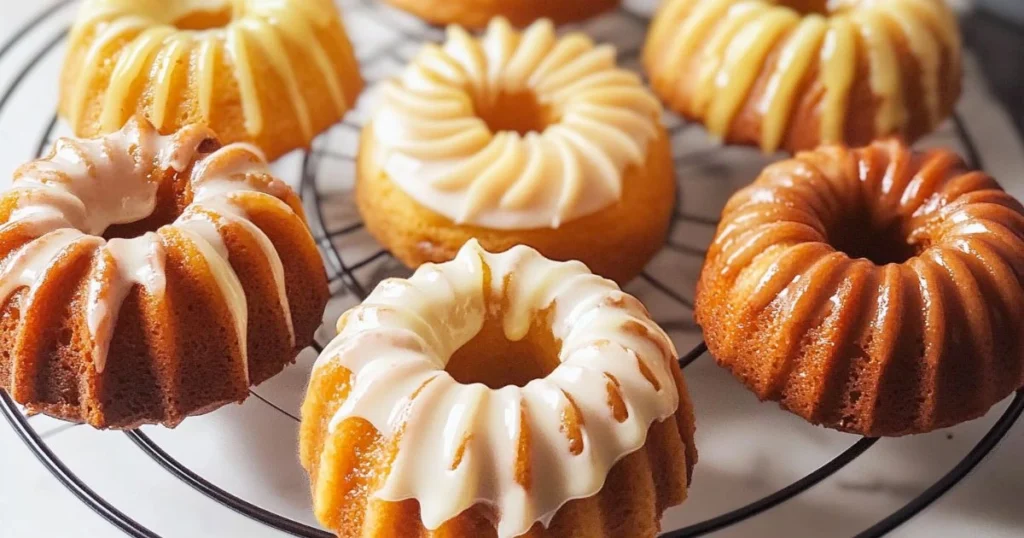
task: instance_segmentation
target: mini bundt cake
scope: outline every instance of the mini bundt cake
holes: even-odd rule
[[[558,37],[551,21],[539,21],[520,33],[499,17],[479,39],[456,27],[450,27],[444,45],[427,45],[399,77],[383,86],[381,103],[363,131],[359,152],[356,200],[369,232],[405,264],[414,268],[423,263],[450,261],[467,241],[475,238],[489,251],[503,251],[521,243],[532,247],[550,259],[583,261],[593,272],[623,284],[636,276],[664,244],[675,201],[674,167],[660,104],[636,75],[616,65],[614,47],[594,44],[590,38],[577,32]]]
[[[524,245],[493,255],[471,240],[452,262],[422,265],[410,279],[385,279],[362,304],[345,313],[338,322],[339,333],[316,362],[302,411],[300,457],[311,478],[314,508],[321,523],[342,537],[552,537],[656,537],[662,511],[684,501],[696,454],[692,410],[673,345],[637,300],[577,262],[554,262]]]
[[[822,143],[866,144],[878,138],[897,134],[909,141],[927,133],[951,113],[961,90],[961,45],[955,16],[943,0],[667,0],[652,24],[642,58],[655,92],[674,110],[689,119],[702,122],[710,133],[728,143],[759,145],[766,153],[781,148],[791,152],[812,149]]]
[[[484,28],[494,17],[504,17],[517,26],[526,26],[541,18],[548,18],[559,24],[582,20],[616,8],[622,0],[421,0],[386,0],[389,4],[409,12],[433,24],[440,25],[454,24],[471,28]]]
[[[984,172],[968,171],[961,159],[946,149],[915,153],[897,141],[885,141],[859,149],[829,146],[768,167],[754,184],[737,193],[726,206],[699,282],[695,312],[712,355],[763,399],[774,400],[813,423],[870,436],[890,436],[925,432],[975,418],[1024,384],[1024,208]]]
[[[353,106],[362,86],[357,63],[339,14],[331,0],[85,0],[72,30],[61,78],[59,112],[78,136],[89,137],[118,130],[131,115],[142,114],[165,135],[192,123],[204,123],[215,131],[223,143],[249,142],[258,146],[271,161],[290,150],[308,146],[313,137],[340,119]]]
[[[18,168],[11,189],[0,196],[0,387],[30,411],[104,428],[129,428],[146,422],[176,426],[185,416],[209,411],[225,403],[245,399],[249,387],[277,373],[311,342],[328,297],[324,268],[294,192],[270,174],[257,148],[239,143],[221,147],[211,130],[192,125],[162,137],[144,120],[132,119],[119,131],[97,139],[59,139],[48,156]]]

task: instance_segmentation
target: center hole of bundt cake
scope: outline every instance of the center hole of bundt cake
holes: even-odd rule
[[[172,25],[181,30],[207,30],[226,27],[233,20],[234,16],[233,10],[230,3],[226,3],[222,6],[211,9],[191,11],[175,20]]]
[[[840,3],[835,0],[779,0],[779,4],[790,8],[802,15],[818,14],[819,15],[829,15],[837,10]]]
[[[487,315],[480,332],[455,352],[449,360],[445,369],[457,381],[464,384],[482,383],[493,390],[512,385],[521,387],[533,380],[545,377],[557,367],[560,345],[551,332],[547,320],[551,317],[543,312],[536,316],[526,336],[517,342],[506,338],[500,315]]]
[[[535,94],[531,91],[520,91],[516,92],[500,92],[491,102],[481,102],[481,98],[473,100],[476,112],[492,132],[514,132],[524,135],[531,132],[541,132],[554,121],[550,108],[539,102]]]
[[[855,215],[837,225],[830,233],[830,241],[833,247],[853,258],[864,258],[880,266],[892,263],[902,263],[919,254],[925,245],[914,244],[910,242],[898,219],[884,226],[872,226],[867,215]]]
[[[172,170],[157,170],[152,173],[161,178],[155,192],[148,189],[138,190],[130,190],[128,194],[117,197],[110,197],[109,202],[114,205],[116,217],[123,222],[109,223],[100,235],[105,239],[138,237],[172,223],[181,215],[185,208],[191,201],[192,195],[187,193],[191,190],[187,173],[174,174]],[[205,138],[196,147],[196,160],[219,149],[222,145],[214,138]],[[131,177],[124,180],[131,181]]]
[[[161,227],[173,223],[179,214],[174,204],[158,203],[155,211],[148,216],[139,220],[132,222],[117,224],[113,224],[107,227],[101,235],[106,240],[117,238],[132,238],[141,236],[149,232],[155,232]]]

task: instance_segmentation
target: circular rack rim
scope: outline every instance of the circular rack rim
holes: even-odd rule
[[[83,482],[51,449],[31,424],[29,419],[5,391],[0,391],[0,411],[19,437],[48,471],[89,508],[127,535],[137,538],[156,538],[160,536],[112,505]],[[318,245],[326,255],[331,281],[341,281],[340,293],[350,291],[362,300],[366,294],[366,288],[355,275],[354,271],[390,254],[383,249],[355,263],[347,263],[334,244],[333,239],[361,230],[362,222],[327,231],[320,193],[316,188],[314,171],[325,156],[351,160],[348,156],[329,155],[323,150],[312,149],[303,152],[299,193],[308,211],[311,231]],[[998,445],[1024,411],[1024,389],[1020,389],[1000,417],[962,460],[918,496],[859,534],[856,538],[871,538],[884,536],[929,506],[962,480]],[[175,459],[140,430],[122,432],[141,450],[167,471],[197,491],[226,507],[266,526],[301,538],[332,538],[334,534],[262,508],[230,493],[207,480]],[[762,498],[720,515],[662,534],[660,538],[687,538],[705,535],[744,521],[781,504],[828,478],[869,450],[879,439],[864,437],[822,466],[794,482]],[[46,41],[16,73],[7,89],[0,96],[0,111],[35,66],[68,35],[69,27],[64,27]],[[0,45],[0,60],[22,39],[59,11],[78,0],[59,0],[33,16]],[[437,28],[428,27],[420,35],[398,28],[399,38],[370,57],[359,59],[363,64],[385,55],[404,62],[395,52],[395,45],[430,38],[424,33]],[[953,121],[956,134],[964,146],[971,166],[983,169],[978,150],[959,114],[954,114]],[[691,311],[694,304],[645,271],[641,276],[649,285]],[[36,156],[41,155],[51,140],[58,116],[53,115],[36,147]],[[678,359],[684,369],[708,351],[703,341]],[[672,224],[684,221],[713,226],[718,223],[676,211]],[[383,18],[372,0],[355,0],[359,9],[366,10],[371,17]],[[622,6],[619,13],[646,26],[648,17]],[[253,396],[294,420],[298,418],[250,389]],[[358,131],[362,126],[346,118],[340,125]],[[670,129],[675,132],[693,124],[684,122]],[[315,340],[312,346],[319,354],[324,348]],[[639,49],[621,54],[635,58]]]

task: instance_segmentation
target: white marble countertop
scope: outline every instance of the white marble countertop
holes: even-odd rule
[[[698,444],[701,454],[689,502],[665,515],[666,530],[711,518],[778,490],[837,456],[859,438],[811,426],[769,404],[761,404],[705,356],[685,370],[698,415]],[[144,432],[172,456],[214,484],[247,501],[312,526],[306,479],[295,456],[296,423],[287,413],[296,414],[313,356],[308,349],[295,365],[255,390],[281,410],[255,398],[185,422],[178,429],[144,428]],[[1002,402],[984,418],[950,429],[916,437],[882,440],[830,478],[772,510],[721,531],[714,536],[847,537],[865,529],[921,493],[965,456],[998,418],[1009,402]],[[102,497],[153,532],[165,537],[222,536],[271,537],[285,535],[222,506],[169,474],[120,432],[100,432],[36,416],[29,421],[67,466]],[[73,18],[75,6],[62,6],[0,55],[0,186],[6,185],[15,166],[32,157],[53,116],[63,44],[62,31]],[[973,473],[919,516],[894,531],[895,536],[958,537],[962,536],[1017,537],[1024,535],[1024,464],[1024,424],[1019,424]],[[79,537],[120,537],[120,532],[77,499],[44,468],[6,423],[0,420],[0,537],[74,536]],[[700,128],[680,128],[675,142],[683,188],[682,213],[713,219],[730,191],[749,181],[766,160],[754,151],[734,148],[713,150]],[[1019,198],[1024,197],[1024,147],[999,106],[992,102],[972,66],[959,111],[988,169]],[[437,35],[409,18],[362,0],[346,1],[348,25],[368,79],[390,73],[417,48],[402,35]],[[355,130],[342,125],[317,142],[334,156],[317,163],[317,185],[329,196],[324,206],[332,223],[355,217],[347,191],[351,182]],[[642,281],[628,288],[649,303],[657,318],[670,328],[680,350],[690,349],[698,340],[689,311],[672,304]],[[689,298],[700,259],[666,251],[648,269]],[[612,40],[624,51],[634,49],[644,36],[637,20],[613,15],[588,23],[585,28],[602,40]],[[0,45],[52,2],[0,0]],[[700,248],[714,230],[695,221],[677,225],[673,240]],[[335,244],[354,260],[377,248],[363,232]],[[293,153],[274,165],[283,177],[294,181],[302,158]],[[954,128],[949,123],[923,143],[959,146]],[[398,269],[384,259],[361,270],[360,277],[370,279]],[[355,299],[346,295],[334,301],[324,319],[332,320]],[[356,126],[373,97],[372,89],[347,121]]]

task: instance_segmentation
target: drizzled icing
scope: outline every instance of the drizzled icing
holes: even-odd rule
[[[121,41],[108,86],[103,94],[99,122],[104,132],[118,129],[135,107],[124,107],[124,101],[140,80],[148,76],[153,87],[151,98],[143,104],[148,118],[159,130],[174,120],[168,107],[176,69],[190,69],[188,84],[192,85],[201,121],[210,123],[216,60],[219,54],[233,70],[232,75],[239,89],[245,130],[253,137],[264,131],[265,124],[251,65],[253,50],[263,54],[280,79],[304,137],[309,141],[315,134],[310,121],[311,110],[283,42],[296,43],[321,74],[317,81],[323,84],[339,114],[346,111],[352,98],[346,97],[326,44],[318,38],[314,29],[337,23],[338,13],[328,0],[88,0],[83,5],[70,40],[72,46],[87,45],[84,64],[72,86],[75,92],[70,98],[66,116],[75,131],[85,118],[84,111],[93,88],[90,82],[104,66],[112,44]],[[182,30],[173,25],[199,13],[211,14],[229,12],[231,20],[222,27],[203,30]]]
[[[667,89],[669,102],[680,99],[680,87],[693,87],[694,97],[687,113],[703,119],[709,132],[723,139],[748,98],[754,98],[761,123],[759,128],[761,148],[768,152],[778,149],[783,143],[800,86],[810,71],[817,68],[824,91],[820,107],[820,141],[842,143],[848,106],[858,67],[858,47],[866,54],[868,84],[878,104],[873,128],[879,136],[902,131],[908,122],[896,34],[901,33],[921,68],[923,99],[932,127],[944,118],[939,96],[948,77],[960,75],[960,39],[953,14],[942,0],[850,0],[829,2],[829,16],[814,14],[803,16],[786,5],[786,0],[675,0],[668,2],[653,24],[645,53],[656,87]],[[771,68],[762,95],[749,96],[762,69]],[[948,55],[951,63],[949,73],[940,72],[942,54]],[[772,52],[777,55],[774,64],[766,66],[766,60]],[[697,71],[687,70],[686,65],[698,65]],[[684,80],[697,74],[694,82]]]
[[[247,144],[229,144],[207,155],[199,153],[201,144],[215,135],[202,126],[189,126],[169,136],[160,136],[151,125],[132,119],[120,131],[95,139],[58,139],[50,155],[21,167],[15,174],[12,190],[5,197],[15,199],[15,207],[0,234],[20,227],[36,239],[26,242],[0,270],[0,304],[20,288],[28,286],[30,295],[43,280],[51,266],[70,248],[92,248],[96,260],[87,285],[86,321],[93,346],[93,363],[97,371],[103,371],[121,304],[134,286],[141,286],[149,296],[160,297],[166,286],[164,233],[176,232],[191,242],[205,260],[230,312],[242,357],[246,356],[247,303],[242,286],[228,259],[228,251],[218,230],[227,223],[237,224],[257,241],[269,262],[278,288],[278,297],[289,332],[293,332],[280,257],[267,236],[245,216],[245,208],[234,199],[239,192],[265,192],[258,181],[249,181],[249,175],[265,176],[270,174],[258,149]],[[152,215],[157,203],[157,192],[167,171],[184,172],[193,161],[202,158],[191,170],[192,202],[172,224],[130,239],[120,238],[105,240],[99,236],[111,225],[135,222]]]
[[[352,371],[351,392],[330,420],[330,431],[352,416],[366,419],[385,436],[399,436],[397,453],[382,487],[373,494],[388,501],[417,499],[424,527],[433,529],[476,503],[490,505],[500,516],[496,529],[500,537],[520,536],[537,521],[546,526],[565,502],[597,494],[614,462],[643,446],[651,423],[674,415],[680,400],[670,365],[676,356],[672,343],[636,299],[622,292],[614,283],[590,273],[580,262],[551,262],[529,247],[519,246],[500,254],[487,253],[472,239],[450,263],[423,265],[409,280],[391,279],[382,282],[362,304],[345,313],[338,323],[340,333],[319,356],[313,375],[326,363],[336,363]],[[502,298],[502,327],[509,341],[524,339],[539,312],[551,312],[551,333],[560,344],[559,365],[547,376],[522,386],[491,389],[481,384],[462,385],[443,369],[453,353],[481,331],[488,308],[485,297]],[[579,418],[569,426],[563,418],[568,414]],[[529,467],[527,482],[516,472]]]
[[[483,37],[476,40],[459,27],[450,27],[443,46],[427,45],[397,79],[384,84],[382,103],[372,121],[378,159],[389,178],[418,202],[456,222],[505,229],[551,228],[607,207],[621,198],[624,170],[645,161],[648,143],[658,135],[661,107],[635,74],[616,67],[614,47],[597,45],[580,33],[557,38],[550,20],[538,21],[519,34],[502,18],[494,19]],[[543,132],[491,131],[476,108],[493,106],[500,95],[530,92],[550,120]]]

